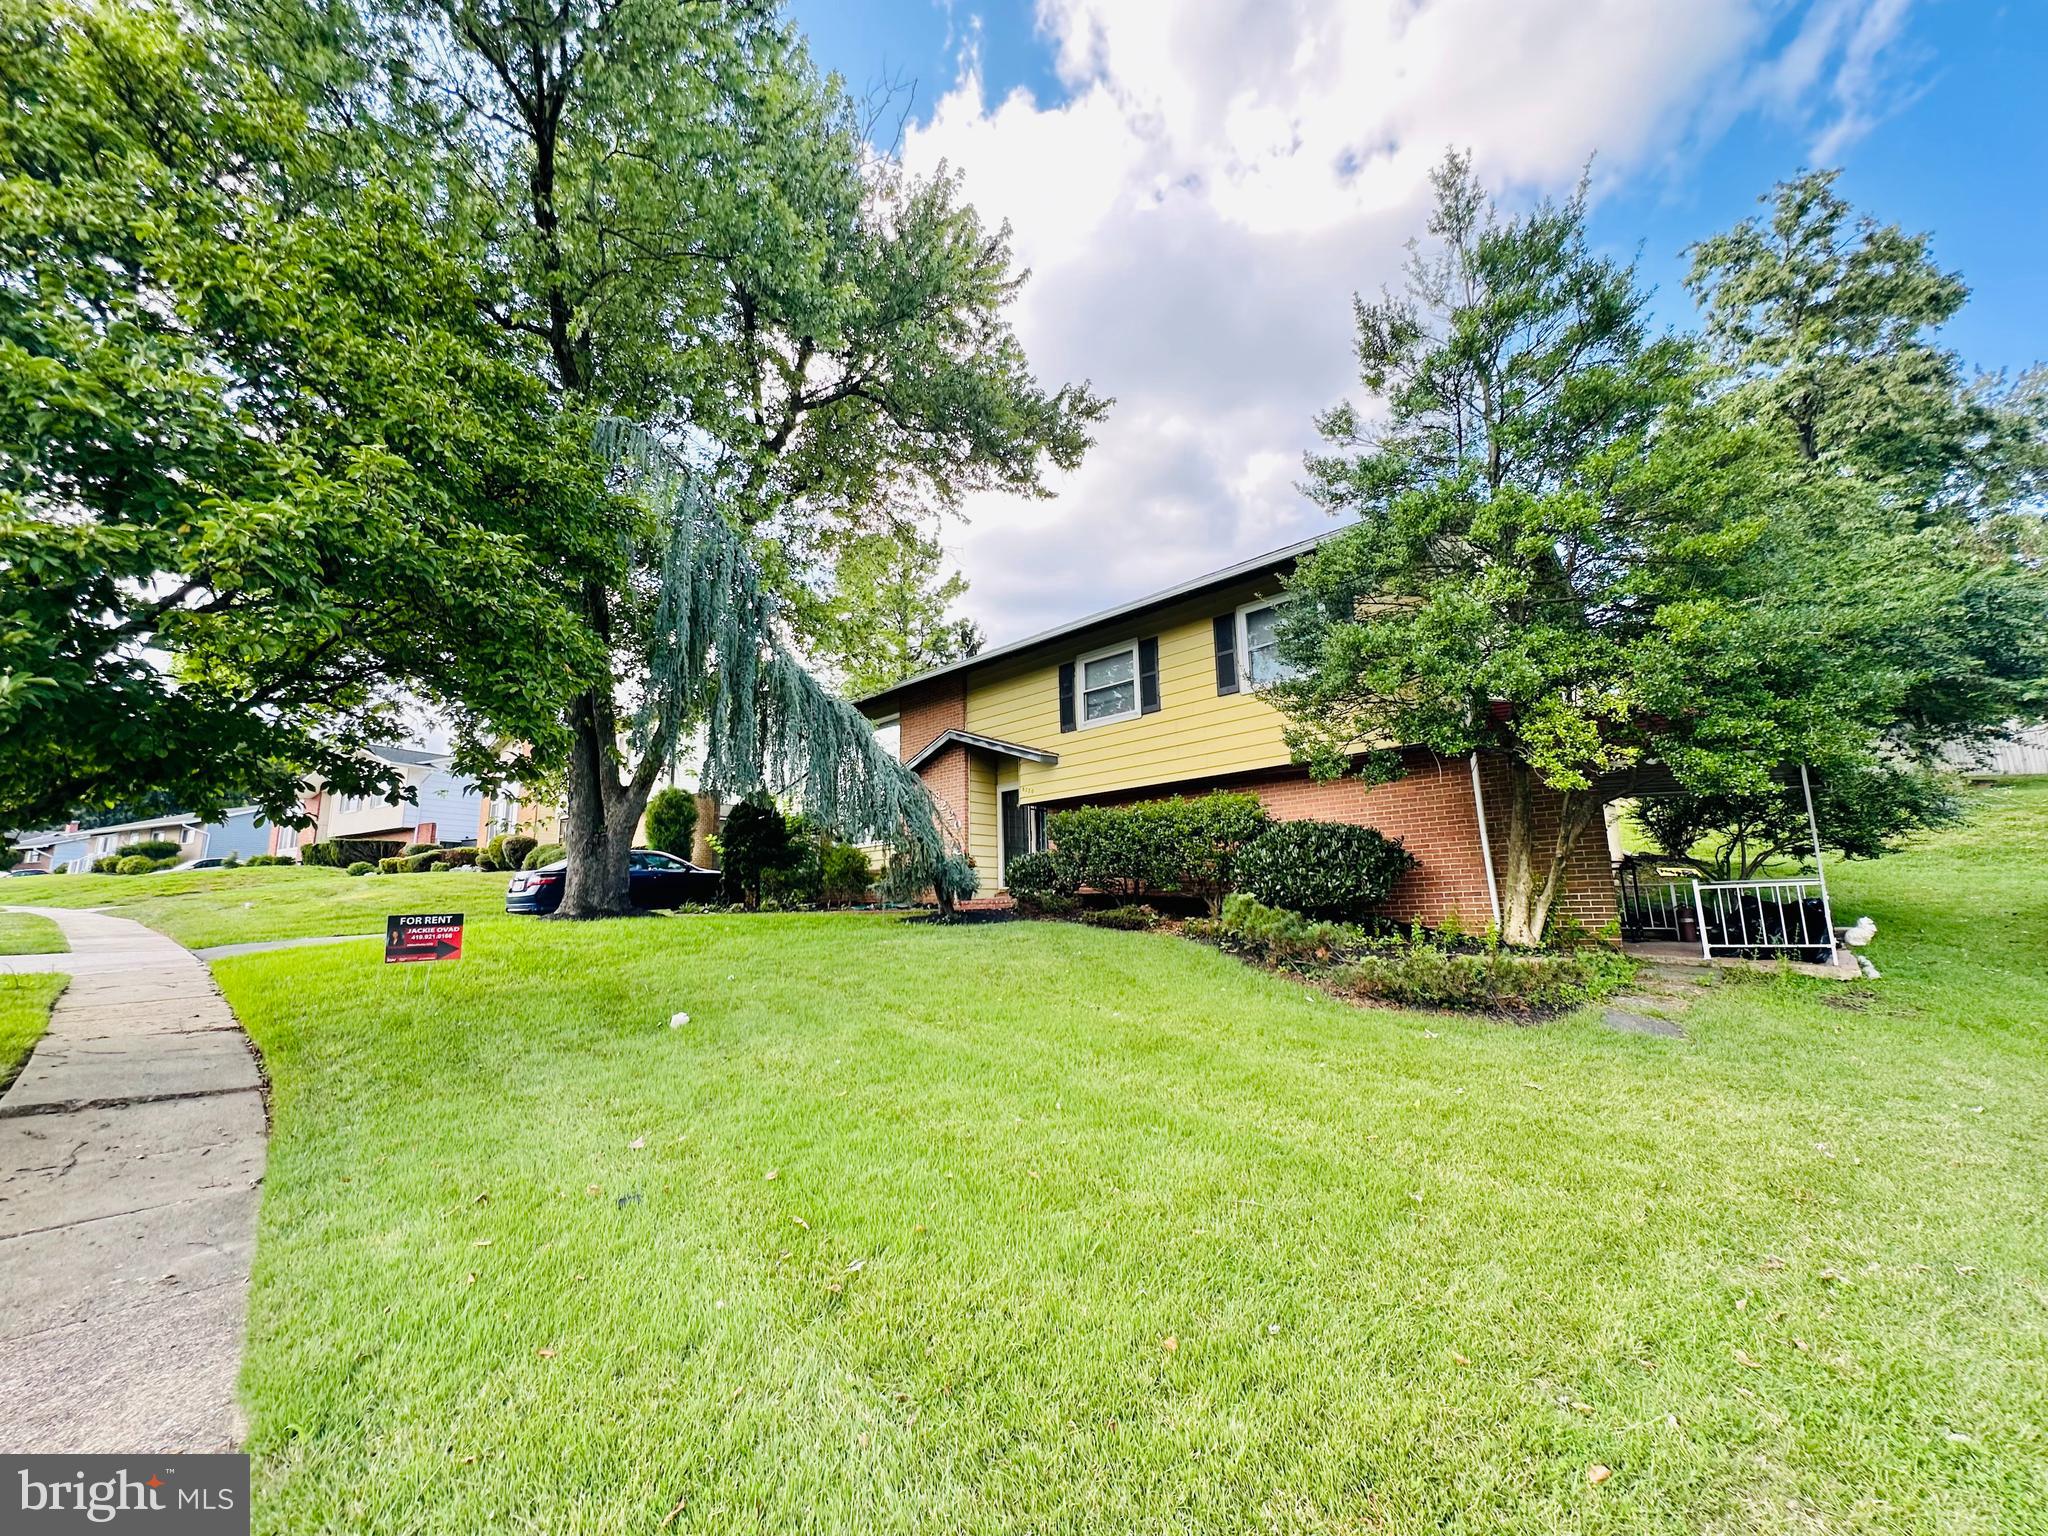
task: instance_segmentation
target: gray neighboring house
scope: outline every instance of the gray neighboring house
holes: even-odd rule
[[[89,867],[89,833],[81,831],[75,821],[62,828],[52,828],[18,834],[10,840],[12,846],[23,855],[15,867],[19,870],[61,873],[80,871]]]
[[[178,812],[90,829],[80,834],[86,841],[81,868],[100,858],[120,855],[123,849],[136,843],[155,840],[178,842],[180,860],[235,856],[242,859],[268,851],[272,828],[255,807],[241,807],[228,812],[217,822],[205,823],[195,816]]]

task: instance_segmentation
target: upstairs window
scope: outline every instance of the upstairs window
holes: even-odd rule
[[[1263,601],[1240,608],[1237,615],[1238,645],[1245,685],[1255,690],[1294,676],[1293,670],[1283,663],[1279,653],[1277,631],[1281,606],[1277,602]]]
[[[890,756],[901,760],[901,737],[900,716],[891,716],[885,719],[875,722],[874,728],[877,739],[883,749]]]
[[[1140,714],[1138,650],[1136,641],[1080,659],[1081,724],[1084,728],[1135,718]]]

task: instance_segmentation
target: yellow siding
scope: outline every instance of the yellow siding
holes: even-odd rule
[[[1000,882],[999,861],[998,802],[994,766],[985,754],[969,752],[967,767],[968,823],[967,833],[968,852],[980,875],[983,894],[992,893]]]
[[[1025,804],[1284,766],[1290,761],[1279,711],[1250,692],[1216,693],[1212,620],[1259,595],[1274,595],[1278,582],[1268,581],[1203,600],[1201,605],[1133,618],[1129,630],[1086,636],[1016,663],[998,663],[968,676],[965,725],[969,731],[1059,753],[1058,765],[1020,763],[1018,783]],[[1147,636],[1159,638],[1160,710],[1136,719],[1062,734],[1059,728],[1058,667],[1080,655]]]

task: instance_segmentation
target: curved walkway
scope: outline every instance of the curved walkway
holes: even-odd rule
[[[241,1436],[235,1397],[267,1124],[256,1057],[204,965],[177,943],[137,923],[97,912],[20,907],[58,922],[71,953],[0,958],[0,974],[33,970],[69,974],[46,1034],[0,1105],[0,1404],[0,1447],[12,1452],[175,1452],[232,1450]]]

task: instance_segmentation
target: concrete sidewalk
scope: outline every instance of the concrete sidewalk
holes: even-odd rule
[[[256,1056],[202,963],[174,942],[132,921],[94,912],[18,907],[56,920],[72,946],[72,953],[0,959],[0,973],[36,970],[70,975],[47,1033],[0,1104],[0,1404],[0,1451],[161,1452],[231,1450],[240,1438],[234,1398],[267,1133]]]

